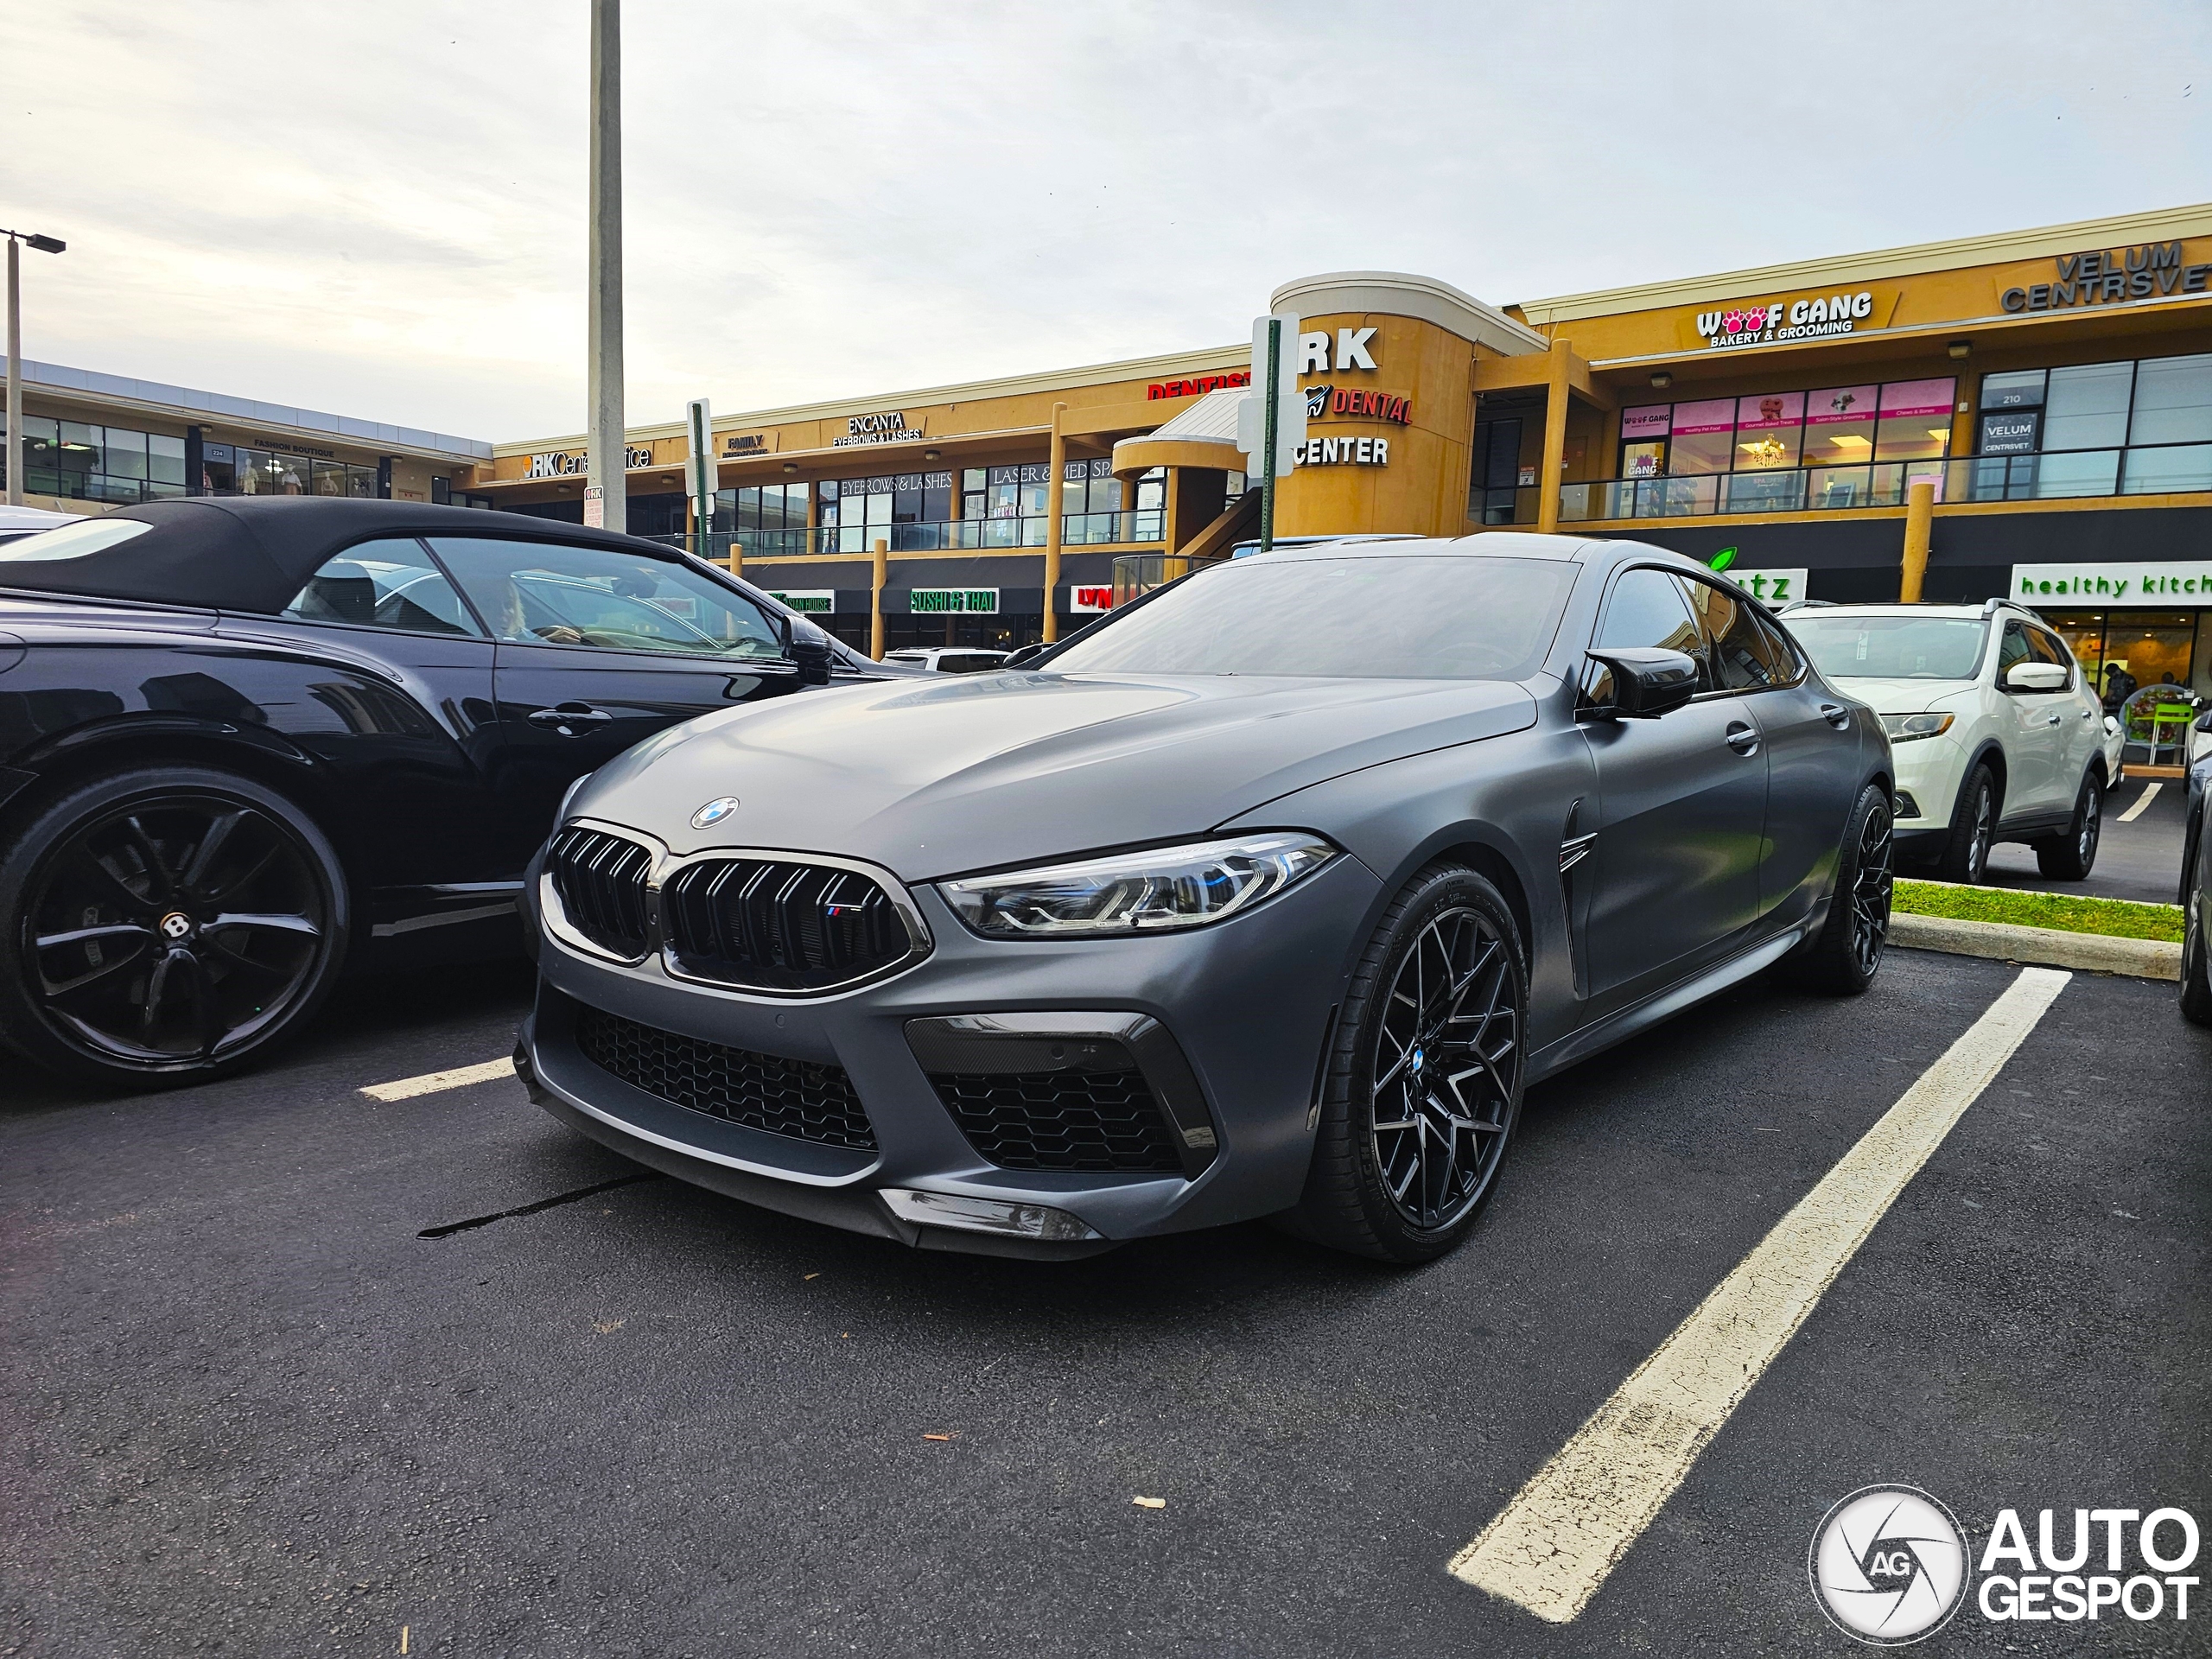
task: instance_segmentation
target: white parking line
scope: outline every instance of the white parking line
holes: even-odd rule
[[[2145,785],[2142,792],[2132,805],[2115,820],[2123,823],[2132,822],[2140,815],[2160,791],[2163,784],[2158,781],[2149,781]]]
[[[1792,1336],[1899,1193],[2051,1007],[2070,974],[2027,968],[1534,1477],[1479,1535],[1448,1563],[1453,1575],[1555,1624],[1574,1619],[1684,1478],[1701,1451]]]
[[[359,1092],[381,1102],[395,1102],[426,1094],[455,1089],[514,1075],[512,1058],[505,1057],[482,1064],[427,1074],[361,1088]]]

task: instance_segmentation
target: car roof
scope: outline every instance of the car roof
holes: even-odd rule
[[[317,569],[354,542],[381,536],[474,536],[589,545],[671,563],[685,562],[677,550],[640,538],[515,513],[394,500],[303,496],[190,498],[118,508],[108,517],[146,522],[150,531],[111,547],[64,560],[10,562],[0,568],[0,586],[39,592],[219,608],[273,615],[283,610]]]
[[[1300,538],[1294,543],[1280,543],[1268,553],[1244,555],[1236,563],[1341,557],[1382,558],[1436,556],[1506,557],[1562,562],[1607,562],[1630,555],[1688,572],[1714,575],[1705,564],[1670,549],[1631,540],[1497,529],[1453,537],[1351,536]]]

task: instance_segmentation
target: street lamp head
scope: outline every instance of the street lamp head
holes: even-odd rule
[[[35,234],[25,237],[26,245],[34,250],[58,254],[65,251],[67,245],[63,240],[46,236]]]

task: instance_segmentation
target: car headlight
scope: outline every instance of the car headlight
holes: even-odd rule
[[[1938,736],[1949,730],[1955,721],[1955,715],[1946,712],[1930,712],[1904,715],[1885,715],[1880,716],[1882,725],[1893,744]]]
[[[1242,912],[1309,874],[1337,855],[1332,844],[1309,833],[1282,831],[1123,854],[1060,865],[944,881],[938,890],[965,925],[985,938],[1020,939],[1129,934],[1205,925]]]

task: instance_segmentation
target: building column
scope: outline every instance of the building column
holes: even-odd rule
[[[872,590],[870,657],[880,662],[885,655],[885,624],[883,610],[883,594],[887,580],[887,541],[879,538],[874,543],[872,564]]]
[[[1538,479],[1539,495],[1536,528],[1540,533],[1556,533],[1560,517],[1560,498],[1569,400],[1569,367],[1572,358],[1570,341],[1555,336],[1550,342],[1548,367],[1548,389],[1543,444]]]
[[[206,467],[204,428],[198,425],[188,425],[184,436],[185,452],[185,493],[189,496],[203,495],[208,493],[205,484]]]
[[[1933,481],[1924,480],[1909,483],[1899,597],[1900,603],[1922,602],[1925,574],[1932,542],[1932,516],[1935,492]]]
[[[1064,401],[1052,404],[1047,499],[1048,528],[1045,555],[1042,641],[1050,645],[1058,639],[1056,594],[1060,573],[1064,527],[1064,475],[1066,454],[1063,421],[1068,406]]]

